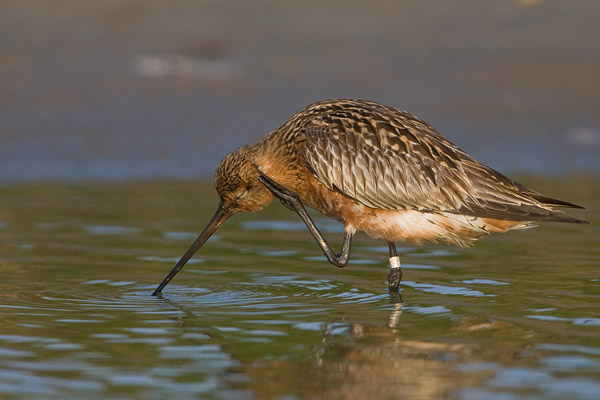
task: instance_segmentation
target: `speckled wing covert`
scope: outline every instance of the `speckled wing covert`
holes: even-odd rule
[[[347,99],[343,104],[322,102],[311,106],[301,129],[306,136],[302,153],[306,163],[318,179],[330,189],[335,190],[372,208],[390,210],[412,209],[427,212],[451,212],[481,217],[520,221],[535,221],[548,220],[570,222],[584,222],[571,217],[551,207],[581,207],[546,197],[481,164],[442,136],[426,123],[406,112],[371,102]]]

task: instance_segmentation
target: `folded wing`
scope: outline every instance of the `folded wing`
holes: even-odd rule
[[[442,136],[426,123],[406,112],[383,106],[373,102],[356,101],[347,103],[343,109],[326,109],[311,116],[301,130],[306,137],[301,151],[305,161],[315,176],[329,188],[356,200],[369,207],[388,210],[417,210],[425,212],[447,212],[518,221],[541,221],[584,222],[569,216],[552,207],[580,207],[569,203],[546,197],[481,164]]]

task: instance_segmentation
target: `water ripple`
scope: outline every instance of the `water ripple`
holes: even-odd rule
[[[574,325],[592,326],[596,326],[596,327],[600,326],[600,318],[570,318],[560,317],[548,315],[526,315],[525,318],[547,321],[566,322],[570,322]]]
[[[306,225],[301,221],[264,220],[256,220],[254,221],[245,221],[240,224],[241,228],[247,230],[263,230],[285,232],[302,231],[306,231],[307,229]],[[316,221],[320,231],[326,233],[342,233],[343,229],[342,225],[332,220],[324,220],[320,220]]]
[[[136,258],[141,261],[160,262],[172,264],[176,264],[179,260],[179,258],[175,257],[168,257],[148,256],[141,256]],[[199,264],[205,262],[205,259],[193,258],[189,260],[188,260],[187,264]]]
[[[407,286],[426,292],[441,294],[446,295],[456,295],[478,297],[490,297],[497,296],[494,294],[486,294],[480,291],[470,289],[463,287],[457,287],[424,283],[418,283],[411,281],[404,281],[400,284]]]
[[[140,233],[142,229],[134,227],[115,226],[95,225],[86,225],[85,228],[87,232],[93,235],[103,236],[106,235],[136,235]]]
[[[510,283],[492,280],[490,279],[472,279],[470,280],[465,280],[461,281],[462,283],[471,284],[479,284],[494,285],[498,286],[503,285],[510,285]]]

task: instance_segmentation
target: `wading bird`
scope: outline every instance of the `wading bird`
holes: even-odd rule
[[[215,186],[221,201],[214,216],[189,249],[153,293],[158,294],[217,229],[235,212],[258,212],[276,198],[285,206],[300,216],[331,264],[343,268],[348,262],[352,236],[358,229],[375,239],[383,239],[388,243],[391,269],[388,278],[390,289],[397,289],[402,273],[394,242],[405,241],[417,243],[444,241],[460,246],[466,246],[486,234],[530,227],[540,221],[587,223],[569,216],[554,207],[583,208],[570,203],[545,196],[480,163],[445,138],[428,124],[407,112],[369,101],[336,99],[317,102],[303,109],[257,143],[245,146],[225,156],[215,172]],[[341,253],[335,254],[306,211],[304,204],[344,224],[344,235]]]

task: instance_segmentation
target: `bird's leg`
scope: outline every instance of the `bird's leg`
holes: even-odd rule
[[[335,254],[321,233],[316,226],[297,195],[271,179],[265,175],[261,173],[258,179],[262,183],[278,198],[285,207],[296,212],[302,219],[324,253],[330,263],[340,268],[346,266],[349,258],[350,247],[353,234],[347,231],[344,232],[344,237],[342,245],[342,249],[339,254]]]
[[[388,276],[389,287],[390,291],[397,291],[400,282],[402,277],[402,273],[400,261],[399,256],[398,258],[396,247],[394,242],[388,242],[390,257],[390,272]]]

